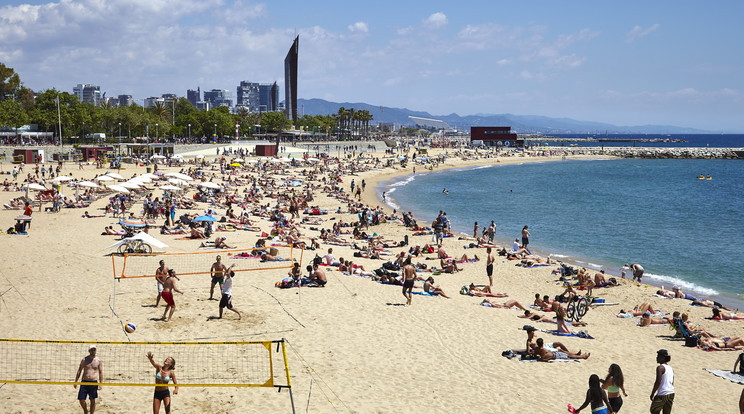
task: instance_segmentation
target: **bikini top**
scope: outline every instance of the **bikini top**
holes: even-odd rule
[[[620,387],[615,385],[611,385],[606,388],[607,392],[613,393],[617,393],[620,391]]]
[[[165,381],[166,383],[170,381],[171,378],[168,374],[164,379],[162,376],[160,372],[159,370],[155,375],[157,379]]]

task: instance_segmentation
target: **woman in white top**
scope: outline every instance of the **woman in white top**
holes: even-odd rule
[[[657,353],[657,363],[659,364],[656,369],[656,379],[650,397],[652,401],[650,409],[651,414],[655,414],[663,411],[663,414],[667,414],[671,413],[675,395],[674,386],[674,373],[672,367],[667,364],[671,358],[666,349],[660,349]]]

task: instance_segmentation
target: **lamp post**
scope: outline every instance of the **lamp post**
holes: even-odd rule
[[[216,144],[217,141],[217,125],[215,122],[214,127],[214,138]]]
[[[156,123],[156,140],[160,139],[159,138],[159,125],[160,124]]]
[[[119,134],[118,138],[119,144],[117,154],[118,154],[117,159],[117,170],[120,170],[121,156],[121,122],[118,123],[119,129]]]
[[[83,135],[82,138],[83,138],[83,142],[86,142],[84,141],[85,139],[85,122],[82,122]]]
[[[190,127],[191,129],[191,124],[188,124],[188,131],[189,143],[191,140],[191,134]]]

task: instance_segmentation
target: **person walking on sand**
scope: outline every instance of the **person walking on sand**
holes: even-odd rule
[[[402,292],[404,296],[407,300],[406,305],[412,305],[412,289],[414,285],[416,271],[411,263],[411,259],[409,256],[404,263],[404,266],[402,270],[403,280],[403,285]]]
[[[91,385],[81,385],[78,394],[78,400],[85,414],[95,414],[96,400],[103,381],[103,365],[101,361],[96,355],[96,345],[94,344],[89,346],[89,355],[82,359],[75,377],[75,383],[80,378],[80,382],[91,383]],[[86,405],[86,395],[90,400],[90,410]],[[78,388],[76,383],[73,388]],[[82,379],[80,377],[82,373]]]
[[[528,230],[527,231],[528,227],[529,226],[525,225],[522,230],[521,234],[522,240],[522,246],[520,246],[524,249],[528,249],[529,239],[531,235]]]
[[[169,269],[165,264],[164,260],[160,260],[159,264],[160,266],[156,269],[155,276],[157,287],[158,292],[157,295],[155,307],[158,307],[162,294],[163,288],[163,284],[168,273]]]
[[[211,276],[210,299],[211,301],[213,298],[213,294],[215,286],[219,283],[220,287],[222,287],[224,282],[224,274],[226,267],[221,261],[221,257],[219,254],[216,258],[216,262],[211,266],[210,272]]]
[[[238,315],[239,321],[242,317],[242,314],[238,309],[233,307],[232,302],[232,288],[233,280],[235,273],[232,269],[234,264],[225,270],[225,280],[222,286],[221,291],[222,295],[219,306],[219,318],[222,318],[224,307],[234,312]]]
[[[163,291],[161,295],[166,304],[165,310],[162,319],[168,323],[171,319],[176,307],[173,296],[173,291],[183,294],[183,292],[177,289],[175,282],[176,279],[178,279],[173,269],[168,269],[168,275],[163,284]],[[168,315],[169,308],[171,313]]]
[[[489,281],[489,286],[493,286],[493,266],[495,259],[493,254],[492,253],[492,249],[491,247],[487,247],[486,271]]]
[[[650,397],[651,401],[650,412],[654,414],[661,412],[664,414],[671,414],[675,396],[674,383],[674,373],[672,368],[668,363],[671,358],[666,349],[661,349],[657,351],[657,363],[659,364],[656,369],[656,377]]]
[[[606,393],[600,386],[600,380],[597,374],[592,374],[589,379],[589,388],[586,394],[586,398],[583,404],[578,408],[572,411],[569,408],[569,412],[579,414],[581,410],[591,404],[592,414],[614,414],[614,412],[610,406]]]
[[[495,222],[492,220],[487,230],[488,240],[490,244],[493,244],[494,240],[495,232]]]

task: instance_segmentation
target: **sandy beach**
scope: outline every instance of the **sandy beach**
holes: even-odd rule
[[[414,295],[412,306],[406,306],[400,286],[385,285],[327,267],[328,285],[323,288],[302,288],[301,304],[298,288],[278,289],[274,284],[286,276],[286,270],[246,272],[237,276],[233,288],[234,304],[245,314],[240,321],[230,312],[219,321],[217,301],[210,301],[208,276],[182,276],[178,286],[185,294],[176,296],[177,309],[171,322],[159,321],[164,305],[154,309],[155,283],[151,278],[114,281],[109,249],[117,237],[100,235],[106,225],[118,228],[118,219],[104,212],[110,193],[82,208],[63,208],[58,214],[34,209],[29,235],[0,235],[0,259],[4,264],[0,286],[0,330],[2,338],[101,341],[241,341],[285,339],[296,412],[326,413],[535,412],[560,413],[583,403],[590,374],[606,375],[610,363],[620,364],[625,376],[624,414],[648,412],[658,349],[668,349],[675,372],[675,413],[713,412],[736,413],[741,386],[707,373],[704,369],[731,370],[739,352],[706,351],[685,346],[668,326],[637,327],[638,318],[616,318],[618,311],[646,302],[662,312],[689,312],[691,321],[720,336],[740,336],[744,321],[709,321],[710,308],[689,306],[689,301],[654,297],[655,288],[620,280],[622,287],[595,289],[595,295],[617,305],[592,308],[583,319],[591,339],[537,333],[547,342],[560,341],[572,351],[592,354],[586,361],[561,363],[528,362],[502,357],[502,351],[525,347],[526,333],[520,328],[527,323],[542,329],[554,329],[556,325],[520,319],[521,311],[480,306],[483,298],[458,294],[462,285],[488,283],[485,271],[485,249],[463,249],[471,241],[445,238],[444,245],[451,257],[478,254],[480,262],[461,264],[462,272],[433,276],[451,299]],[[289,395],[270,388],[183,388],[172,398],[173,412],[238,413],[291,412]],[[0,388],[1,413],[82,413],[72,386],[7,384]],[[528,306],[537,294],[554,296],[564,291],[552,267],[523,268],[497,255],[493,289]],[[152,389],[148,387],[102,387],[97,413],[151,413]],[[341,185],[348,193],[350,180],[368,183],[361,201],[370,206],[382,205],[375,192],[378,183],[412,173],[412,167],[373,168],[373,164],[356,163],[370,170],[343,176]],[[450,158],[435,168],[459,168],[496,163],[561,162],[561,155],[547,157]],[[379,260],[354,257],[352,247],[322,244],[319,250],[304,252],[301,269],[332,246],[335,257],[351,258],[371,271],[393,256]],[[415,236],[398,221],[373,226],[368,230],[396,242],[408,235],[410,245],[430,243],[431,235]],[[213,251],[216,256],[220,250],[198,248],[202,241],[150,232],[169,246],[167,252]],[[311,227],[329,229],[336,220],[355,221],[355,214],[322,214],[323,224],[301,226],[304,242],[320,233]],[[250,231],[227,232],[228,242],[240,248],[253,247],[261,233]],[[110,170],[66,164],[62,173],[78,179],[91,179]],[[333,212],[347,205],[317,189],[310,204]],[[20,210],[0,210],[0,229],[11,227]],[[126,178],[145,172],[145,167],[128,165],[119,173]],[[38,358],[54,360],[54,355],[28,355],[23,364],[36,364]],[[127,337],[121,326],[126,320],[137,324],[137,330]],[[152,369],[141,355],[142,377],[152,379]],[[270,231],[271,221],[252,216],[262,231]],[[0,197],[3,204],[23,193],[2,191]],[[285,170],[285,176],[298,176],[310,165]],[[104,363],[112,357],[102,345],[97,354]],[[199,202],[196,209],[176,212],[203,212],[210,206]],[[78,366],[63,367],[72,381]],[[183,167],[160,167],[163,172],[178,172]],[[130,210],[139,216],[142,209],[141,201]],[[116,283],[116,316],[111,313]],[[413,258],[430,266],[439,261]],[[82,218],[84,211],[103,217]],[[391,247],[393,255],[409,249]],[[429,149],[434,158],[445,150]],[[4,163],[2,171],[12,170],[12,164]],[[63,187],[63,193],[73,195],[75,190]],[[389,156],[376,151],[384,163]],[[214,160],[213,148],[204,154]],[[210,364],[195,359],[189,363]]]

